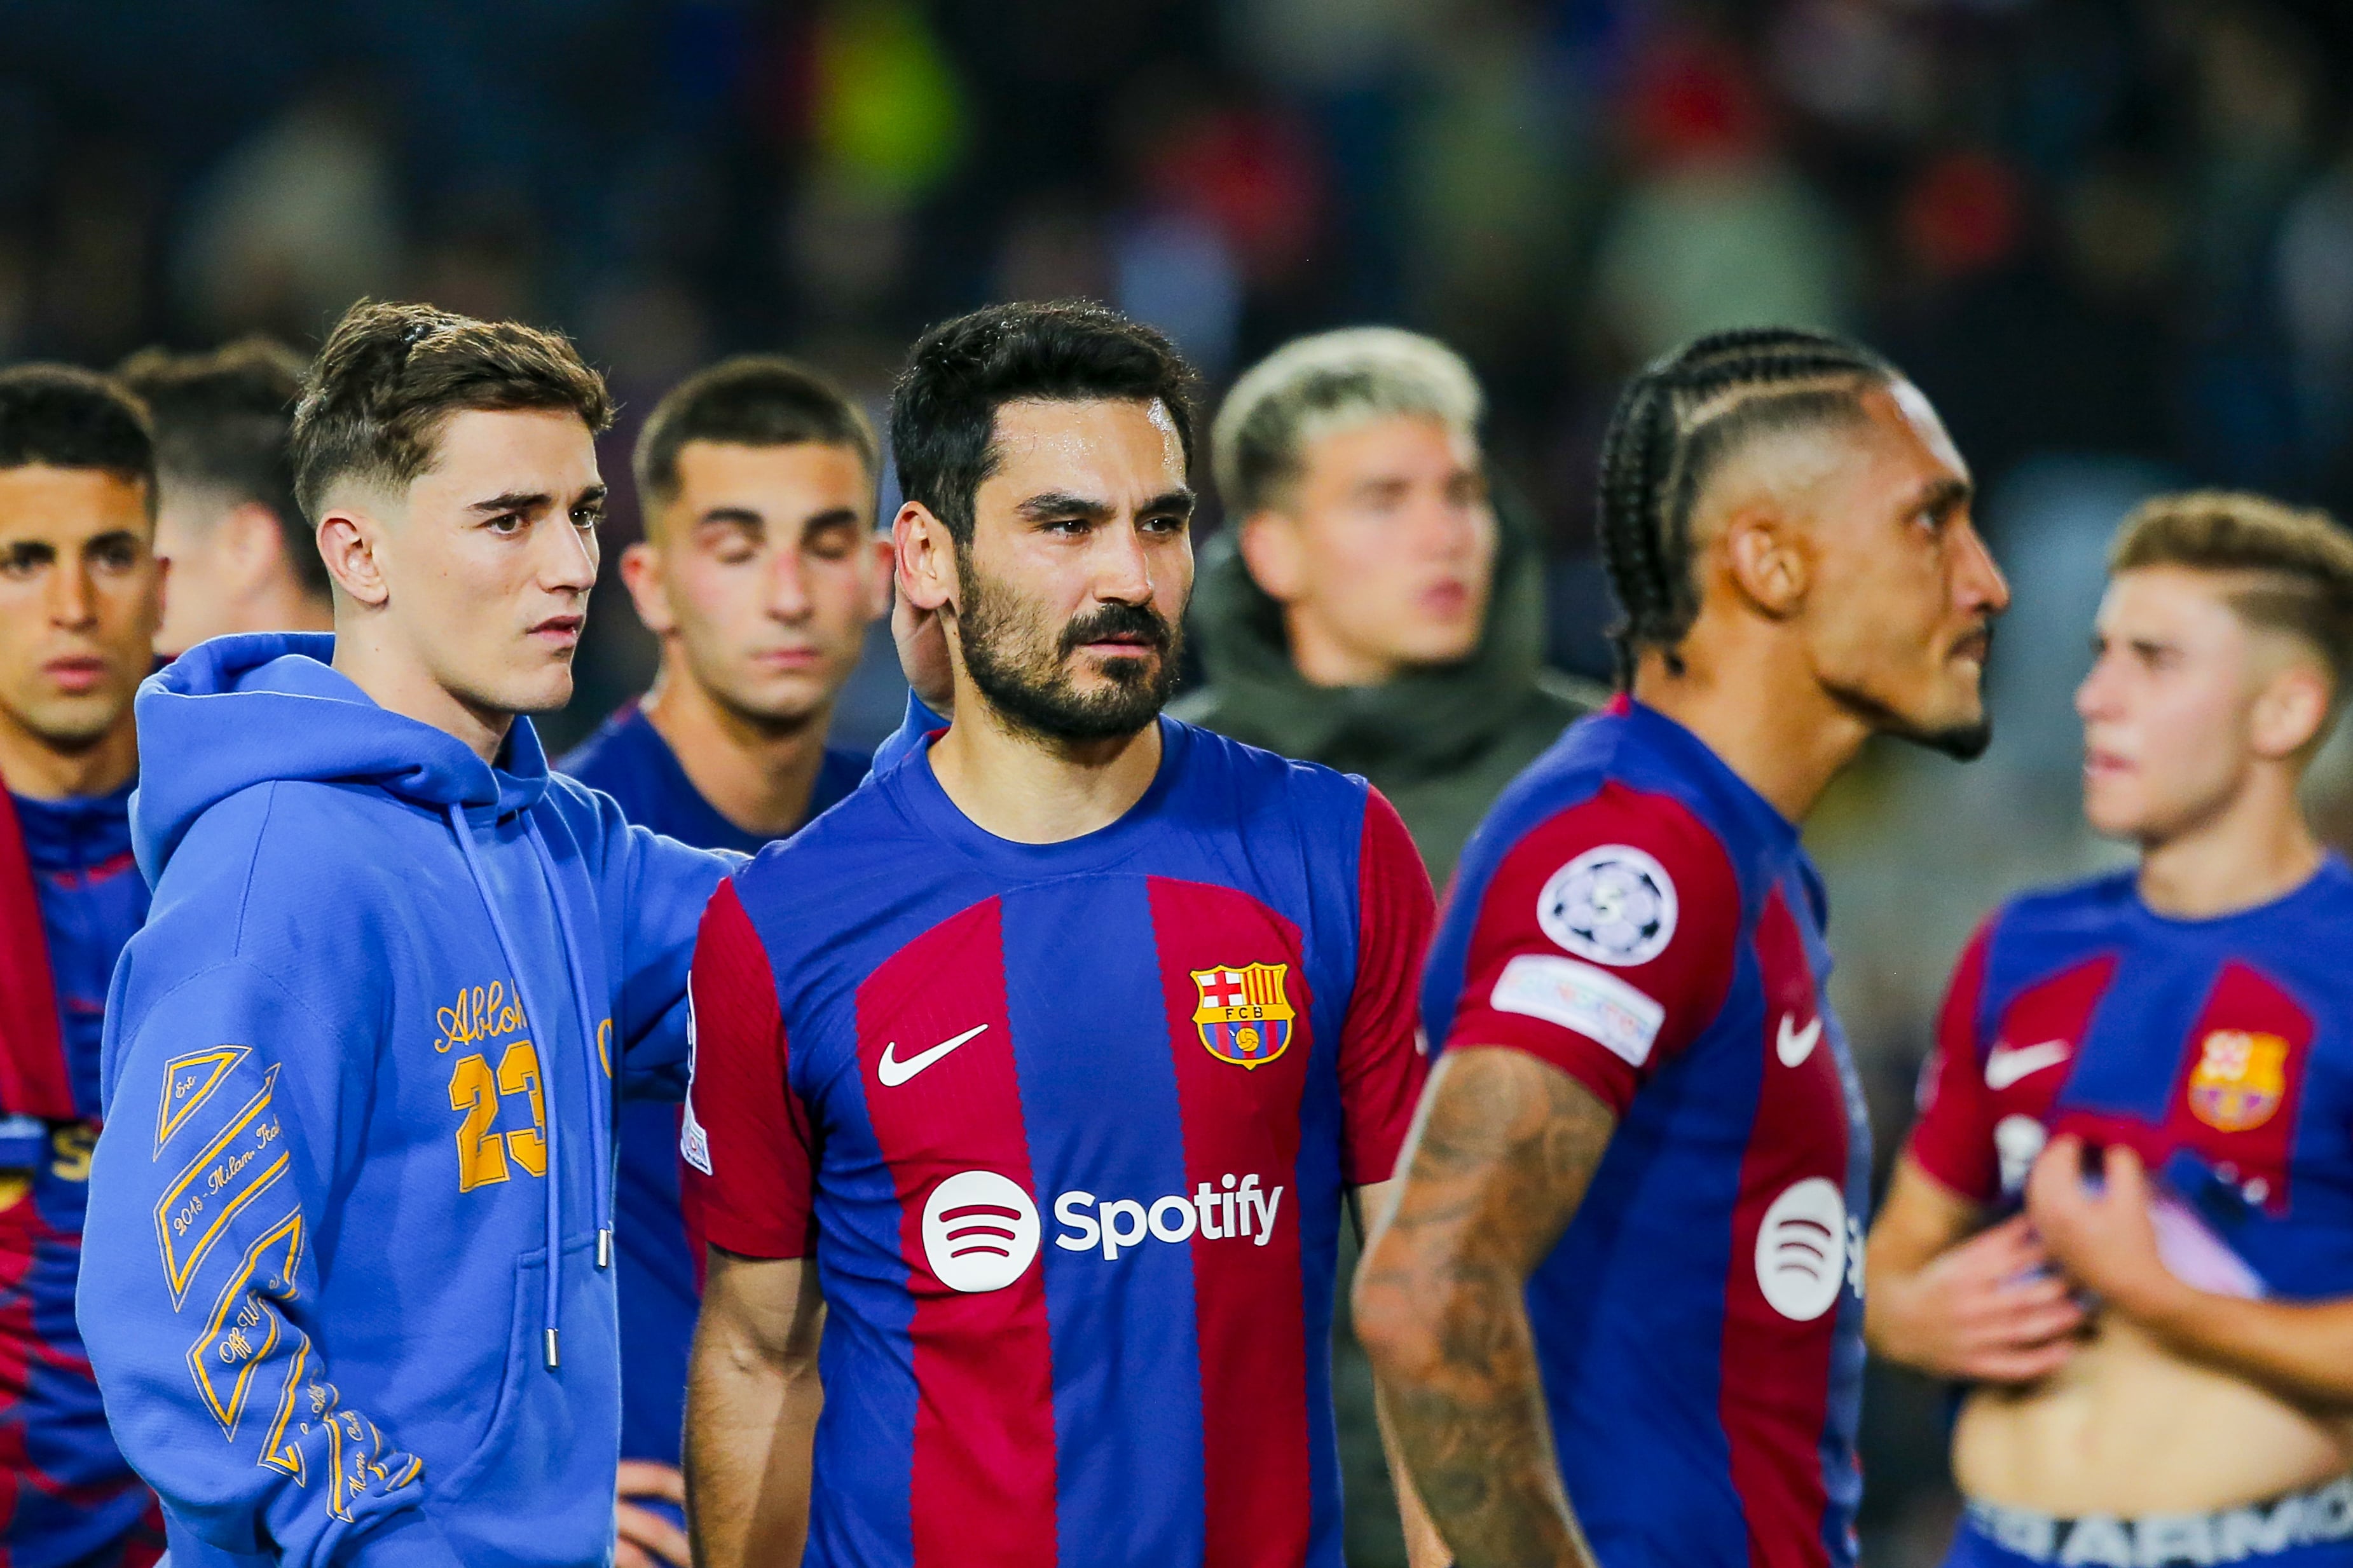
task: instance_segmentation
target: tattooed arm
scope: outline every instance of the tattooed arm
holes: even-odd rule
[[[1377,1226],[1355,1285],[1356,1317],[1416,1488],[1461,1568],[1591,1568],[1593,1562],[1560,1478],[1525,1299],[1526,1280],[1568,1225],[1612,1133],[1617,1117],[1599,1097],[1560,1070],[1515,1049],[1450,1048],[1437,1065],[1408,1145],[1394,1209]]]

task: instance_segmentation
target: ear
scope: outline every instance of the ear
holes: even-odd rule
[[[281,568],[286,554],[282,533],[276,512],[263,504],[248,501],[232,508],[216,525],[219,551],[230,580],[240,590],[250,591]]]
[[[1794,530],[1778,509],[1761,501],[1750,501],[1733,510],[1722,525],[1718,540],[1733,585],[1761,614],[1775,620],[1789,617],[1801,608],[1810,580],[1810,563]]]
[[[1271,507],[1261,507],[1245,518],[1234,538],[1235,546],[1242,552],[1242,565],[1250,571],[1250,578],[1278,605],[1289,605],[1307,592],[1307,542],[1299,537],[1299,521],[1286,511],[1278,511]]]
[[[325,510],[317,525],[317,538],[322,560],[334,584],[358,605],[375,609],[387,604],[391,591],[384,568],[385,529],[372,509],[340,497]]]
[[[668,599],[662,553],[657,545],[642,540],[628,543],[618,561],[619,574],[641,622],[658,638],[676,630],[676,618]]]
[[[892,611],[895,597],[893,580],[896,554],[895,540],[892,535],[877,533],[870,541],[867,563],[869,576],[866,587],[866,614],[869,620],[879,618]]]
[[[2249,716],[2249,734],[2252,750],[2267,760],[2281,760],[2295,755],[2320,737],[2329,716],[2330,686],[2325,675],[2306,660],[2297,659],[2274,673],[2258,692]]]
[[[907,500],[893,518],[892,541],[899,588],[916,610],[930,612],[944,610],[953,615],[961,586],[953,538],[945,524],[923,503]]]

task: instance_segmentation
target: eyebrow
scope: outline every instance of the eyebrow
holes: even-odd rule
[[[472,504],[470,510],[483,515],[494,515],[511,512],[533,512],[543,510],[554,504],[554,499],[550,493],[510,491]],[[571,504],[575,507],[602,502],[608,495],[608,487],[601,482],[584,488]]]
[[[81,547],[85,553],[121,543],[138,544],[140,536],[133,531],[125,529],[111,530],[86,540]]]
[[[1974,487],[1969,480],[1948,476],[1931,480],[1924,489],[1915,503],[1915,510],[1927,510],[1942,515],[1969,502],[1974,494]]]
[[[1047,491],[1020,501],[1016,510],[1025,519],[1040,521],[1079,516],[1101,519],[1112,515],[1116,509],[1110,502],[1069,492]],[[1161,514],[1175,512],[1189,517],[1196,508],[1196,496],[1189,489],[1181,489],[1161,493],[1136,507],[1138,514]]]

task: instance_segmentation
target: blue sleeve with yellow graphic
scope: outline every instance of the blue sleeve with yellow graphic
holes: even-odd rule
[[[316,1226],[332,1221],[339,1177],[355,1152],[337,1146],[365,1121],[367,1054],[347,1048],[353,1035],[250,963],[235,959],[203,970],[153,1001],[108,1051],[108,1116],[93,1161],[77,1313],[120,1447],[175,1517],[210,1546],[229,1552],[268,1552],[290,1568],[345,1564],[456,1566],[458,1559],[422,1510],[421,1462],[337,1394],[333,1325],[320,1321]]]

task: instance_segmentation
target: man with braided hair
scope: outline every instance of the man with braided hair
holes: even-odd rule
[[[1603,451],[1601,493],[1606,559],[1627,616],[1617,631],[1623,692],[1605,713],[1579,722],[1507,791],[1468,848],[1424,985],[1423,1023],[1440,1056],[1385,1219],[1356,1282],[1357,1318],[1424,1503],[1462,1566],[1602,1563],[1613,1568],[1845,1568],[1852,1563],[1868,1131],[1845,1041],[1826,1004],[1823,889],[1799,842],[1799,823],[1872,733],[1893,733],[1967,758],[1986,746],[1982,661],[2009,590],[1971,523],[1969,475],[1926,398],[1866,351],[1813,333],[1768,329],[1708,336],[1644,369],[1624,391]]]

